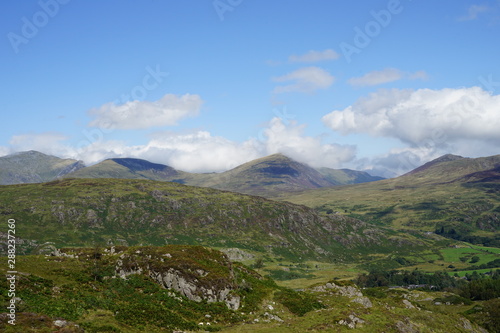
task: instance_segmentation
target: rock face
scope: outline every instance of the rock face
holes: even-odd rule
[[[241,261],[253,259],[255,256],[252,254],[238,248],[229,248],[225,249],[221,249],[221,251],[227,255],[231,261]]]
[[[236,283],[231,263],[227,257],[221,252],[201,247],[184,247],[182,251],[191,253],[171,253],[167,247],[156,248],[144,247],[120,254],[116,262],[115,271],[117,276],[124,279],[133,274],[146,274],[164,288],[172,289],[191,300],[198,302],[205,301],[210,302],[224,302],[229,309],[236,310],[240,307],[241,297],[235,293]],[[209,262],[213,262],[213,267]]]
[[[355,286],[349,286],[351,285],[343,286],[339,286],[332,282],[329,282],[322,286],[315,287],[312,291],[321,292],[325,292],[331,289],[335,293],[339,295],[344,296],[351,298],[351,302],[358,303],[362,305],[366,308],[371,308],[373,305],[369,298],[363,295],[359,288]]]

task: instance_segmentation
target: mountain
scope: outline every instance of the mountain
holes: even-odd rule
[[[0,185],[16,184],[23,183],[37,183],[49,181],[59,178],[84,167],[84,162],[71,159],[63,159],[53,156],[46,155],[36,151],[27,151],[0,157]]]
[[[488,171],[500,167],[500,155],[478,158],[466,158],[455,155],[447,154],[429,162],[397,178],[398,183],[419,184],[429,184],[434,183],[462,181],[464,177],[475,173]]]
[[[371,182],[386,179],[382,177],[373,176],[366,172],[347,169],[334,169],[322,167],[317,170],[323,175],[323,177],[327,180],[332,184],[336,185],[340,185],[355,184],[360,183]]]
[[[64,160],[33,151],[10,155],[0,158],[0,184],[38,183],[48,181],[62,177],[79,178],[103,178],[144,179],[173,182],[196,186],[201,186],[267,197],[272,197],[284,192],[346,184],[375,181],[383,178],[372,176],[365,172],[343,169],[338,170],[327,168],[315,169],[303,163],[298,162],[281,154],[276,154],[248,162],[233,169],[219,173],[191,173],[177,170],[169,166],[135,158],[111,158],[91,166],[85,167],[83,162],[69,159]]]
[[[489,246],[500,246],[500,155],[478,158],[467,158],[451,155],[445,155],[399,177],[375,182],[303,191],[299,193],[290,193],[277,199],[309,206],[321,211],[335,211],[370,222],[391,227],[401,231],[408,230],[434,232],[446,237]]]
[[[267,199],[207,188],[187,186],[176,183],[129,179],[66,179],[46,183],[3,186],[0,195],[0,214],[6,219],[12,218],[21,221],[16,228],[16,234],[23,238],[27,253],[39,243],[54,242],[56,246],[92,246],[96,244],[149,245],[188,244],[236,248],[254,251],[273,256],[299,259],[312,258],[326,260],[344,260],[374,247],[382,251],[392,251],[394,245],[384,230],[355,219],[339,215],[324,216],[309,208],[284,202],[276,202]],[[404,236],[406,242],[412,243],[414,239]],[[20,254],[22,246],[20,242],[16,247]],[[422,241],[416,241],[414,246],[423,245]]]
[[[203,186],[249,194],[258,195],[266,197],[282,193],[304,189],[332,186],[333,184],[323,177],[321,173],[315,169],[281,154],[275,154],[266,157],[254,160],[222,173],[214,174],[198,182],[190,182],[194,185]]]
[[[358,182],[378,180],[382,178],[372,176],[364,172],[356,171],[345,169],[340,170],[325,168],[315,169],[303,163],[298,162],[282,154],[274,154],[269,156],[251,161],[235,168],[217,175],[199,185],[206,186],[243,193],[270,197],[278,195],[284,192],[290,192],[307,189],[326,187],[342,184],[346,184]]]
[[[113,158],[79,170],[66,176],[68,177],[83,178],[119,178],[142,179],[176,182],[188,185],[207,187],[267,197],[275,196],[281,193],[286,192],[344,184],[374,181],[382,178],[374,177],[365,172],[344,169],[340,170],[325,168],[315,169],[281,154],[274,154],[269,156],[251,161],[230,170],[220,173],[190,173],[176,170],[168,166],[154,163],[144,160],[129,158]]]
[[[80,169],[72,173],[67,175],[67,177],[84,178],[111,178],[134,179],[146,179],[164,181],[172,181],[178,178],[185,178],[188,174],[183,172],[162,164],[153,163],[146,160],[131,158],[111,158],[103,161],[97,164]]]

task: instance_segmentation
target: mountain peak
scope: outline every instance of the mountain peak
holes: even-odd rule
[[[0,184],[3,185],[25,183],[34,183],[50,181],[58,178],[84,167],[84,162],[71,159],[62,159],[58,157],[42,153],[34,150],[15,153],[0,158]]]
[[[450,154],[446,154],[431,161],[429,162],[431,163],[436,163],[447,162],[457,160],[465,158],[464,157],[457,155]]]
[[[455,161],[457,160],[464,159],[464,157],[457,155],[450,154],[446,154],[444,155],[439,157],[426,163],[407,173],[406,175],[410,175],[422,172],[438,164]]]

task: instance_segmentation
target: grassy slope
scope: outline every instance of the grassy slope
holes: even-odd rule
[[[352,331],[348,327],[339,323],[353,315],[364,322],[356,325],[356,332],[400,332],[404,328],[427,332],[478,332],[477,326],[468,324],[459,314],[475,305],[435,306],[432,300],[446,294],[384,289],[369,297],[374,306],[367,308],[353,301],[353,297],[343,296],[329,290],[306,289],[302,294],[278,287],[272,280],[264,279],[251,270],[239,264],[232,264],[233,274],[227,274],[228,262],[221,253],[200,247],[180,246],[169,246],[155,248],[117,248],[117,254],[111,254],[100,249],[71,249],[66,251],[78,253],[79,258],[34,256],[18,256],[16,264],[19,278],[16,284],[16,294],[22,301],[17,304],[17,326],[12,326],[0,321],[0,329],[4,332],[53,332],[56,328],[52,323],[57,318],[72,322],[65,332],[77,332],[76,323],[88,332],[171,332],[176,329],[189,331],[254,332],[304,332],[309,331],[336,332]],[[127,279],[111,278],[115,272],[113,263],[126,253],[135,255],[139,251],[147,261],[148,253],[169,253],[174,263],[169,263],[169,258],[162,265],[171,266],[190,274],[201,267],[216,284],[219,279],[232,279],[238,293],[244,296],[242,306],[238,311],[231,311],[222,303],[193,302],[173,291],[162,288],[145,275],[130,275]],[[5,274],[6,258],[0,257],[0,274]],[[0,297],[0,304],[4,307],[9,300],[3,293]],[[1,288],[7,288],[4,278],[0,283]],[[409,303],[421,309],[408,308]]]
[[[290,260],[320,259],[325,260],[348,260],[370,251],[391,251],[393,246],[384,230],[344,216],[322,216],[304,206],[276,202],[262,198],[204,188],[185,186],[180,184],[141,180],[99,179],[67,179],[50,183],[4,186],[0,192],[0,212],[7,218],[17,219],[16,235],[26,240],[36,240],[40,243],[53,241],[56,246],[92,246],[96,244],[105,245],[109,243],[134,245],[197,244],[215,247],[236,247]]]
[[[487,158],[471,159],[462,158],[444,162],[432,162],[412,172],[397,178],[368,183],[306,191],[297,194],[283,195],[280,199],[324,210],[330,209],[361,218],[378,224],[389,225],[399,230],[406,229],[433,231],[440,225],[454,226],[472,234],[495,237],[500,227],[500,189],[497,178],[483,181],[468,182],[466,175],[497,167],[500,163],[500,155]]]
[[[471,263],[459,261],[458,257],[478,255],[481,259],[479,264],[499,258],[494,248],[481,249],[466,243],[459,248],[449,248],[450,243],[440,241],[441,237],[433,233],[438,228],[445,225],[447,229],[454,228],[465,234],[493,241],[500,236],[500,188],[495,177],[477,178],[481,174],[492,175],[488,172],[481,171],[496,167],[500,160],[499,156],[476,159],[466,159],[447,156],[442,159],[426,165],[406,175],[397,178],[368,183],[319,189],[284,195],[279,199],[309,206],[323,212],[329,212],[356,217],[362,220],[376,225],[387,226],[400,233],[407,233],[435,239],[435,243],[425,250],[398,255],[405,259],[408,265],[428,271],[445,270],[453,272],[455,268],[462,269],[469,267]],[[373,265],[363,267],[369,269],[379,266],[389,268],[398,268],[387,266],[389,257],[374,257]],[[473,173],[474,177],[466,176]]]

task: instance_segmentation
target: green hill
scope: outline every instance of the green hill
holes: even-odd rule
[[[351,281],[331,281],[306,288],[300,291],[278,286],[273,280],[265,278],[242,264],[232,262],[221,252],[198,246],[167,245],[156,247],[127,247],[123,246],[61,249],[51,256],[18,256],[16,261],[15,308],[15,325],[8,323],[12,319],[7,312],[0,313],[0,330],[5,333],[20,332],[122,332],[126,333],[147,332],[284,332],[349,332],[402,332],[479,333],[485,332],[477,323],[482,324],[493,332],[498,332],[498,299],[474,302],[449,292],[413,291],[401,288],[391,289],[386,287],[361,289]],[[0,293],[0,304],[4,310],[11,304],[7,293]],[[7,257],[0,257],[0,274],[6,277]],[[10,281],[5,278],[0,280],[0,289],[8,290]]]
[[[37,183],[49,181],[62,177],[71,172],[84,168],[83,162],[71,159],[61,159],[57,157],[47,155],[34,151],[27,151],[0,157],[0,185],[4,185],[24,183]]]
[[[36,243],[53,242],[57,247],[68,246],[87,246],[116,244],[121,245],[142,245],[193,244],[224,248],[240,248],[274,257],[280,257],[295,260],[317,259],[338,261],[358,256],[371,250],[392,251],[391,236],[384,230],[355,219],[339,215],[323,216],[304,206],[207,188],[195,187],[174,183],[126,179],[66,179],[47,183],[3,186],[0,192],[0,214],[6,219],[12,218],[18,221],[15,235],[25,240],[26,247],[36,248]],[[409,236],[407,240],[410,244],[413,240]]]

